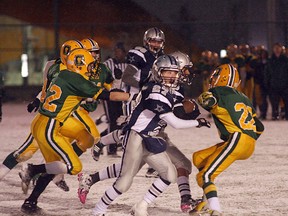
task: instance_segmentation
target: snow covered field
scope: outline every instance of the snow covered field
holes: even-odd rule
[[[265,131],[258,141],[254,155],[246,161],[238,161],[216,179],[220,201],[225,215],[245,215],[249,216],[258,215],[288,215],[288,121],[264,121]],[[114,180],[108,180],[98,183],[91,188],[86,204],[82,205],[78,200],[77,193],[78,184],[77,177],[67,175],[66,180],[70,187],[70,192],[65,192],[57,188],[54,182],[50,184],[39,200],[38,205],[43,208],[48,215],[57,215],[61,216],[68,215],[90,215],[92,209],[105,190],[112,184]],[[0,159],[1,163],[10,152],[19,147],[29,134],[30,124],[35,114],[29,114],[26,110],[26,104],[22,103],[18,104],[6,103],[3,107],[3,119],[0,125],[0,142],[1,146]],[[220,141],[218,137],[215,125],[212,123],[211,129],[205,128],[196,128],[181,130],[174,130],[168,126],[167,131],[172,141],[190,158],[193,152],[202,148],[207,147]],[[21,166],[17,165],[0,183],[0,216],[17,215],[23,215],[19,209],[27,195],[22,194],[18,172]],[[135,178],[132,186],[128,192],[116,199],[109,209],[108,216],[114,216],[129,215],[129,209],[140,200],[154,179],[148,179],[144,177],[146,169],[142,169]],[[174,183],[156,201],[148,210],[149,214],[153,216],[164,216],[188,215],[180,212],[179,205],[180,201],[177,187]],[[98,170],[112,163],[120,161],[120,158],[110,157],[104,154],[97,163],[91,158],[89,150],[81,156],[85,173]],[[196,170],[194,166],[190,179],[192,193],[195,198],[201,198],[202,192],[195,182]],[[39,151],[29,162],[40,163],[42,159]],[[103,113],[101,108],[93,115],[94,119]],[[100,131],[104,129],[106,125],[100,125]],[[207,113],[203,112],[205,117]]]

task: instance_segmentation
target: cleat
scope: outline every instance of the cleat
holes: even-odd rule
[[[79,185],[78,192],[78,197],[81,203],[84,204],[85,204],[87,196],[87,195],[89,192],[90,188],[92,184],[92,180],[90,175],[82,173],[79,173],[78,176]]]
[[[22,190],[24,194],[27,194],[31,180],[32,180],[33,176],[31,176],[31,174],[32,164],[23,164],[20,173],[19,171],[19,176],[21,179],[22,180],[21,183]]]
[[[29,214],[37,214],[42,210],[41,208],[37,206],[37,201],[33,201],[25,200],[21,207],[21,211],[24,213]]]
[[[148,168],[148,169],[145,175],[146,178],[158,178],[159,176],[158,172],[152,168]]]
[[[211,216],[223,216],[223,214],[215,210],[213,210],[210,215]]]
[[[68,185],[67,184],[65,180],[61,179],[60,181],[56,182],[55,181],[56,186],[63,190],[63,191],[68,192],[70,190]]]
[[[197,200],[192,199],[191,195],[183,195],[181,198],[181,203],[180,205],[181,211],[185,213],[188,212],[196,207],[202,200],[203,199],[195,199]]]
[[[138,216],[148,216],[147,207],[148,209],[148,203],[143,200],[143,201],[140,202],[136,204],[131,208],[130,213],[131,215]]]
[[[95,161],[98,161],[102,151],[105,146],[103,143],[99,142],[96,144],[95,143],[91,149],[91,152],[92,156]]]
[[[198,205],[190,211],[189,210],[189,215],[192,216],[196,216],[211,215],[212,211],[208,208],[207,202],[203,201],[202,200],[199,204],[198,202]]]

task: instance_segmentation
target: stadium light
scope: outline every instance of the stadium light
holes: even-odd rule
[[[24,77],[28,77],[29,72],[28,71],[28,55],[26,54],[22,54],[21,57],[21,63],[22,61],[21,70],[21,76]]]
[[[223,50],[220,50],[220,58],[225,58],[223,57],[227,56],[227,51],[225,49],[221,49]]]

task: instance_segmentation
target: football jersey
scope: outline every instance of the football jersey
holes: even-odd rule
[[[137,71],[137,72],[134,76],[134,77],[139,83],[139,88],[141,88],[148,80],[149,74],[153,64],[157,57],[159,57],[162,53],[156,56],[151,52],[147,50],[147,49],[143,47],[138,46],[133,49],[129,50],[128,54],[127,55],[127,63],[133,66]]]
[[[235,132],[240,132],[244,133],[248,135],[256,140],[260,136],[257,134],[256,125],[254,118],[256,115],[255,111],[251,102],[245,95],[232,88],[224,86],[220,87],[216,87],[209,90],[217,100],[217,105],[212,107],[209,111],[210,111],[213,117],[215,124],[219,131],[221,139],[226,140],[229,138],[229,135]]]
[[[93,82],[94,82],[96,86],[103,89],[104,88],[108,90],[110,90],[114,79],[110,70],[105,64],[101,63],[99,63],[99,67],[97,69],[96,76],[95,76],[89,80]],[[91,112],[95,111],[98,105],[98,102],[92,102],[94,103],[81,104],[81,108],[82,106],[86,111]]]
[[[184,97],[179,91],[175,90],[170,90],[166,87],[154,82],[150,82],[144,85],[137,97],[136,101],[137,105],[129,117],[128,124],[124,127],[124,132],[131,129],[139,133],[152,136],[158,134],[161,129],[167,126],[167,123],[163,120],[160,119],[160,115],[166,113],[172,112],[174,105],[180,101],[182,101]]]
[[[71,112],[75,110],[78,106],[83,98],[92,98],[97,99],[97,96],[103,91],[102,87],[98,87],[95,83],[87,80],[81,75],[71,71],[67,70],[62,70],[59,74],[57,78],[53,80],[49,88],[48,88],[44,102],[40,105],[39,112],[40,113],[46,116],[57,119],[58,121],[63,122],[70,116]]]

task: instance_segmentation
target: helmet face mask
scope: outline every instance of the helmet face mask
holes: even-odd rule
[[[156,27],[148,29],[144,34],[143,41],[144,48],[145,47],[154,54],[157,54],[164,49],[165,37],[164,33],[158,28]]]
[[[156,59],[152,67],[152,78],[157,82],[169,88],[174,88],[178,87],[179,83],[180,72],[179,65],[177,61],[173,56],[167,55],[162,55]]]
[[[210,77],[209,88],[213,88],[219,86],[225,86],[229,87],[234,88],[236,89],[239,85],[241,81],[239,77],[239,75],[238,71],[233,65],[229,64],[225,64],[218,66],[214,71]]]

